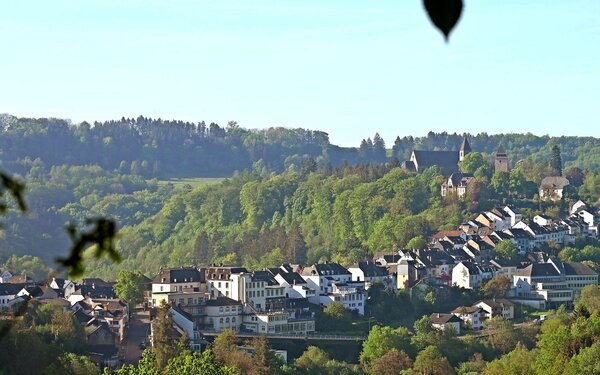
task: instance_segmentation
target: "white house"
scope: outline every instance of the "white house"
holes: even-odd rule
[[[18,284],[0,283],[0,308],[7,307],[9,302],[15,298],[19,292],[23,289],[23,285]]]
[[[485,317],[485,311],[481,308],[477,306],[460,306],[453,310],[451,313],[457,317],[468,327],[475,329],[481,329],[483,326],[482,321]]]
[[[569,185],[569,180],[562,176],[549,176],[542,179],[539,189],[539,195],[540,199],[549,199],[555,201],[562,199],[565,187]]]
[[[325,306],[334,301],[341,302],[348,310],[356,310],[360,315],[364,315],[364,307],[366,302],[367,296],[364,286],[364,281],[358,282],[351,282],[352,274],[344,267],[336,263],[324,263],[322,264],[317,264],[307,267],[302,270],[302,276],[307,282],[307,286],[314,289],[318,293],[315,298],[309,300],[313,303]]]
[[[478,307],[485,311],[485,317],[488,319],[499,316],[506,320],[514,319],[514,304],[506,299],[490,299],[476,302],[474,306]]]
[[[388,285],[391,281],[388,270],[384,267],[378,266],[372,262],[358,262],[358,263],[348,268],[348,270],[352,275],[351,277],[352,281],[361,282],[365,282],[365,289],[369,289],[371,285],[377,283],[377,284]]]
[[[452,314],[444,313],[433,313],[429,316],[432,322],[432,326],[437,329],[444,331],[451,327],[458,336],[460,333],[460,325],[462,321],[456,316]]]
[[[452,285],[467,289],[474,289],[479,287],[483,281],[493,278],[491,271],[486,271],[476,264],[471,262],[459,262],[452,270]]]

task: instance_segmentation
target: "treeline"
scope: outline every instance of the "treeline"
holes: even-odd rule
[[[198,176],[230,176],[235,172],[249,169],[258,162],[268,170],[280,173],[291,168],[298,171],[308,158],[321,170],[348,164],[384,163],[389,160],[384,140],[376,133],[373,138],[363,139],[358,147],[345,148],[330,144],[328,133],[298,128],[292,129],[277,127],[259,130],[244,129],[232,121],[223,127],[215,123],[172,121],[139,117],[102,122],[73,124],[66,120],[51,118],[30,119],[3,115],[0,119],[0,160],[4,169],[14,173],[25,174],[29,164],[36,160],[47,171],[54,165],[98,165],[106,170],[149,177]],[[583,169],[600,169],[600,139],[589,137],[552,137],[529,134],[507,134],[491,135],[482,133],[468,136],[472,149],[488,156],[493,154],[500,144],[504,145],[512,164],[529,157],[535,162],[549,159],[554,145],[559,145],[562,150],[564,167],[578,166]],[[432,150],[458,150],[464,134],[430,132],[424,137],[397,137],[392,148],[392,156],[399,161],[408,160],[413,149]]]

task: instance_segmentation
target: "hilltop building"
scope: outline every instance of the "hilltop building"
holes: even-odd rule
[[[508,157],[504,148],[503,145],[500,145],[496,153],[495,158],[495,172],[508,172],[509,170],[509,164]]]
[[[444,176],[449,176],[460,171],[459,166],[459,162],[463,160],[466,155],[472,151],[466,136],[465,135],[459,151],[435,151],[413,150],[410,159],[402,163],[403,167],[409,171],[416,172],[421,172],[430,167],[435,166],[440,167]]]

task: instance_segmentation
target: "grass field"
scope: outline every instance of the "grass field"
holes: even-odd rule
[[[157,182],[160,184],[166,184],[171,183],[175,185],[181,185],[188,184],[194,187],[200,185],[211,184],[215,184],[219,183],[225,179],[224,177],[199,177],[197,178],[170,178],[162,179]]]

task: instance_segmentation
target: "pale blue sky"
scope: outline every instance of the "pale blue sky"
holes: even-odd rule
[[[425,135],[429,130],[455,132],[527,132],[555,135],[597,135],[600,100],[600,1],[519,1],[467,0],[461,21],[446,46],[440,33],[431,26],[419,0],[371,1],[330,0],[299,1],[115,1],[4,1],[0,5],[0,111],[20,116],[71,118],[74,122],[143,116],[221,123],[236,119],[241,126],[252,128],[274,126],[302,127],[327,131],[333,143],[355,146],[378,130],[390,147],[396,135]]]

